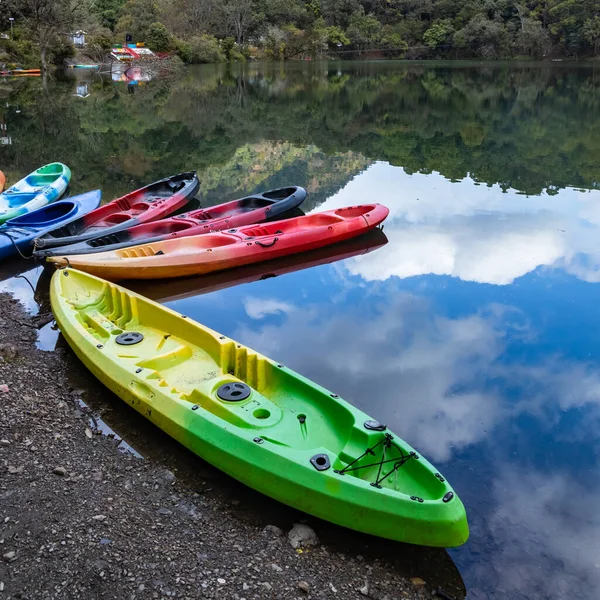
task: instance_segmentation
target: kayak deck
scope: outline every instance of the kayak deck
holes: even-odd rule
[[[111,389],[142,414],[200,456],[246,484],[281,501],[341,525],[396,540],[436,546],[460,546],[469,536],[464,507],[444,478],[408,444],[334,394],[277,363],[177,313],[118,286],[67,267],[54,273],[51,286],[52,307],[62,332],[85,365]]]

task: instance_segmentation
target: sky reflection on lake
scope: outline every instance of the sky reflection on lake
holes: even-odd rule
[[[471,597],[549,598],[586,597],[600,582],[600,522],[595,508],[600,501],[600,486],[595,476],[600,445],[600,373],[598,369],[598,268],[600,253],[596,244],[600,214],[600,193],[562,189],[557,195],[526,196],[476,184],[468,179],[454,184],[438,175],[408,175],[401,168],[378,162],[359,175],[316,210],[377,200],[392,209],[384,230],[390,242],[379,250],[333,264],[171,303],[182,311],[272,357],[326,386],[388,425],[440,467],[466,503],[472,534],[467,546],[451,552],[465,580]]]

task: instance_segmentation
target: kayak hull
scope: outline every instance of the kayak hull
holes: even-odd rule
[[[206,275],[188,278],[131,282],[134,291],[150,299],[163,304],[248,283],[270,279],[298,271],[336,262],[375,251],[389,242],[386,236],[380,229],[375,229],[356,238],[323,248],[300,254],[295,254],[270,261],[263,262],[226,271],[221,271]]]
[[[57,162],[46,165],[33,172],[0,194],[0,224],[14,218],[42,207],[60,198],[67,188],[71,177],[71,171],[66,165]]]
[[[35,254],[39,258],[66,254],[92,254],[124,248],[140,244],[197,235],[260,222],[280,215],[300,205],[308,195],[303,188],[296,186],[272,190],[222,204],[189,212],[176,216],[131,227],[120,231],[99,236],[74,244],[41,250]]]
[[[360,531],[395,540],[417,544],[447,547],[463,544],[469,535],[464,506],[442,475],[404,441],[372,421],[370,417],[301,375],[179,314],[116,285],[67,267],[54,273],[51,283],[51,303],[58,325],[73,350],[97,378],[141,414],[205,460],[254,489],[315,516]],[[239,389],[250,394],[239,401],[222,390]],[[382,478],[393,458],[393,472]],[[383,474],[372,461],[385,463]]]
[[[159,279],[203,274],[264,261],[320,248],[355,237],[374,228],[386,218],[389,212],[386,207],[376,204],[345,208],[221,232],[169,240],[91,255],[69,255],[57,257],[48,257],[48,261],[61,265],[68,265],[113,281],[125,279]]]
[[[102,235],[109,235],[140,224],[156,221],[169,215],[182,207],[195,196],[199,188],[199,181],[195,172],[179,174],[153,183],[103,205],[80,219],[64,227],[57,228],[36,239],[36,246],[43,249],[74,244]]]
[[[66,224],[81,217],[99,206],[101,199],[101,190],[96,190],[90,192],[52,203],[34,211],[12,219],[0,226],[0,259],[4,259],[16,254],[27,256],[31,255],[33,240],[47,231]]]

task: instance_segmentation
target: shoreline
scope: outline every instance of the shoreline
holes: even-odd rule
[[[5,331],[0,346],[0,457],[3,473],[0,483],[0,598],[245,598],[369,598],[379,600],[432,598],[440,586],[449,597],[464,598],[464,585],[446,550],[408,546],[359,534],[313,518],[251,490],[196,457],[158,430],[109,392],[85,369],[60,337],[54,352],[37,349],[36,317],[29,315],[20,302],[7,293],[0,293],[0,323]],[[321,541],[316,545],[293,549],[287,534],[298,523],[309,525]],[[144,459],[122,450],[129,443]]]

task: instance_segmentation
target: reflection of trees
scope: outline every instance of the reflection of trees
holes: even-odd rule
[[[73,167],[75,184],[84,187],[102,186],[108,196],[181,169],[196,168],[206,181],[203,190],[209,198],[216,189],[224,194],[252,192],[257,186],[282,185],[281,173],[300,178],[292,182],[308,186],[327,181],[320,190],[337,188],[372,160],[387,160],[412,172],[438,171],[448,178],[461,178],[469,174],[477,180],[530,193],[570,186],[597,188],[600,173],[595,158],[600,151],[600,121],[597,110],[599,77],[590,69],[554,69],[547,67],[438,68],[370,63],[315,63],[307,65],[245,65],[237,69],[215,66],[192,70],[177,80],[157,79],[127,95],[125,86],[93,82],[86,100],[72,97],[73,81],[55,82],[49,98],[39,95],[36,81],[19,82],[9,101],[18,101],[23,112],[10,116],[14,145],[1,150],[6,167],[24,173],[47,161],[63,160]]]

